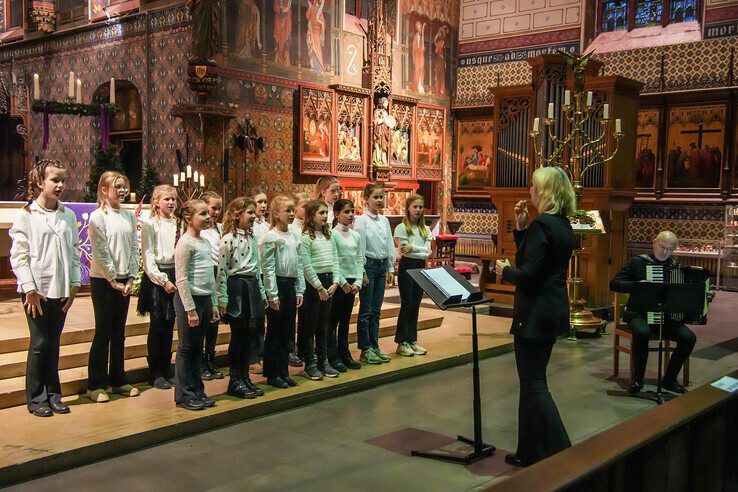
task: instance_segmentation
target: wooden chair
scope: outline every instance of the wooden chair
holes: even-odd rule
[[[622,321],[622,314],[627,303],[629,294],[615,293],[614,306],[613,339],[613,378],[617,378],[619,371],[619,357],[620,351],[629,356],[629,362],[630,376],[634,371],[632,355],[632,332],[630,332],[626,323]],[[664,352],[662,370],[667,367],[671,354],[672,349],[670,340],[664,339]],[[689,359],[686,360],[682,372],[683,385],[688,387],[689,381]],[[649,352],[658,352],[658,345],[653,346],[649,343]],[[650,341],[658,342],[658,334],[651,336]],[[629,340],[627,346],[621,344],[621,338]]]
[[[497,259],[506,259],[514,265],[514,254],[504,254],[493,253],[481,255],[482,265],[480,272],[479,288],[486,297],[494,299],[496,303],[507,304],[513,304],[514,300],[515,285],[504,282],[501,277],[490,271],[490,266],[493,266]]]

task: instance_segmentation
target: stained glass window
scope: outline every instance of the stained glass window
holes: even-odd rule
[[[670,22],[674,23],[679,22],[697,21],[698,9],[699,0],[671,0],[670,7]]]
[[[627,1],[623,0],[624,1],[609,1],[603,2],[602,31],[613,31],[627,29]]]
[[[661,24],[662,20],[663,2],[660,0],[650,1],[646,0],[646,1],[639,0],[636,2],[635,19],[636,28]]]

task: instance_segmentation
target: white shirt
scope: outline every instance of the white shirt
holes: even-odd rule
[[[390,225],[388,219],[383,215],[374,214],[366,209],[363,214],[356,217],[354,224],[354,229],[360,234],[365,247],[365,256],[368,258],[381,260],[386,258],[388,272],[394,272],[395,254],[395,249]]]
[[[168,280],[167,275],[159,270],[159,266],[174,267],[174,255],[176,232],[176,219],[172,218],[157,217],[152,217],[146,221],[142,221],[141,240],[141,246],[144,271],[154,284],[164,286]]]
[[[98,208],[91,213],[89,223],[88,234],[92,248],[91,266],[89,276],[95,278],[104,278],[110,281],[120,278],[135,278],[139,270],[139,250],[136,219],[133,213],[123,209],[115,209],[109,206],[104,209]]]
[[[262,236],[264,236],[270,229],[270,223],[266,219],[262,218],[255,218],[252,229],[253,235],[258,243]]]
[[[363,275],[364,256],[363,245],[360,234],[356,231],[339,223],[332,229],[331,240],[335,243],[339,264],[339,285],[344,286],[349,278],[354,279],[356,287],[361,287]]]
[[[264,235],[259,242],[259,247],[262,270],[264,277],[264,286],[267,297],[271,302],[278,299],[277,277],[288,277],[297,279],[295,290],[298,297],[302,297],[305,290],[305,282],[301,260],[299,256],[300,237],[290,230],[283,232],[273,227],[269,232]]]
[[[215,228],[209,228],[201,231],[200,236],[207,240],[211,247],[212,253],[213,266],[218,264],[219,258],[219,254],[221,234],[221,228],[218,223]]]
[[[421,236],[418,225],[411,228],[413,234],[410,236],[404,223],[400,223],[395,227],[394,237],[397,238],[400,245],[405,244],[411,244],[413,247],[412,251],[402,255],[409,258],[425,260],[429,257],[430,247],[430,231],[427,229],[428,237],[424,238]]]
[[[225,234],[221,240],[217,278],[218,292],[218,301],[221,306],[226,306],[228,302],[227,283],[227,277],[235,275],[254,275],[257,279],[262,299],[267,299],[261,280],[261,271],[259,259],[259,250],[257,241],[253,234],[247,234],[244,230],[236,229],[235,233]]]
[[[186,311],[191,311],[195,309],[193,295],[201,296],[209,295],[213,306],[217,305],[217,301],[215,285],[215,277],[212,264],[211,249],[208,241],[201,237],[197,238],[185,233],[180,238],[175,249],[175,266],[177,291]]]
[[[22,210],[16,215],[9,233],[12,240],[10,255],[10,262],[18,283],[18,292],[27,293],[35,290],[40,294],[50,299],[69,298],[71,287],[80,286],[80,264],[78,228],[75,214],[59,202],[56,210],[51,212],[45,210],[34,200],[29,206],[29,211]]]
[[[291,223],[288,227],[299,238],[302,236],[302,231],[304,223],[304,221],[296,217],[295,217],[292,224]]]

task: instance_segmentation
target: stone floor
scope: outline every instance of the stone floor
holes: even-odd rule
[[[516,447],[517,382],[513,353],[481,361],[483,432],[485,440],[499,447],[496,455],[467,467],[410,457],[408,450],[433,443],[451,450],[459,447],[451,443],[457,434],[472,435],[471,394],[471,366],[458,367],[227,427],[18,485],[13,490],[52,490],[73,487],[79,491],[114,487],[124,490],[471,490],[487,486],[514,471],[503,462],[504,453]],[[574,444],[652,407],[652,402],[608,396],[605,391],[625,385],[625,380],[610,382],[612,336],[584,338],[577,342],[558,341],[549,366],[549,385]],[[738,302],[738,294],[719,292],[710,312],[710,325],[694,327],[699,339],[691,360],[693,387],[707,383],[738,366],[738,342],[733,313]]]

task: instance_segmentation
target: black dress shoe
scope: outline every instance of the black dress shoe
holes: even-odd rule
[[[176,402],[176,406],[188,410],[194,411],[203,410],[205,407],[204,403],[199,399],[193,398],[184,402]]]
[[[297,382],[295,380],[288,376],[284,376],[280,378],[284,381],[284,382],[288,384],[288,386],[293,387],[297,386]]]
[[[70,413],[71,411],[70,407],[60,401],[58,402],[50,402],[50,404],[49,405],[53,413],[66,414]]]
[[[293,367],[302,367],[303,363],[301,359],[294,353],[290,353],[288,356],[288,364]]]
[[[228,395],[243,399],[254,399],[257,395],[251,389],[246,386],[242,380],[238,379],[231,379],[227,391]]]
[[[215,406],[215,400],[212,398],[206,395],[200,397],[200,401],[202,401],[203,405],[207,408]]]
[[[29,410],[29,412],[36,416],[41,417],[49,417],[53,416],[53,412],[51,408],[48,406],[39,406],[32,410]]]
[[[630,385],[627,390],[629,394],[635,394],[640,393],[643,388],[643,382],[639,381],[632,381]]]
[[[281,389],[284,389],[289,387],[288,383],[279,377],[275,377],[273,378],[267,378],[267,384],[273,387]]]
[[[526,467],[530,465],[530,463],[525,462],[512,453],[510,453],[505,455],[505,461],[506,463],[516,467]]]
[[[355,370],[361,369],[362,366],[360,362],[354,360],[353,358],[349,356],[349,357],[341,359],[343,363],[347,368]]]
[[[670,392],[680,394],[684,394],[687,392],[686,388],[677,381],[663,380],[662,383],[662,388]]]
[[[152,383],[152,386],[157,389],[163,389],[161,390],[171,389],[172,386],[168,380],[162,376],[158,376]]]
[[[264,395],[264,391],[250,380],[249,378],[243,378],[243,382],[248,389],[252,391],[257,395],[255,396],[262,396]]]
[[[342,373],[347,372],[348,368],[340,359],[336,359],[331,361],[330,360],[330,364],[333,368]]]

